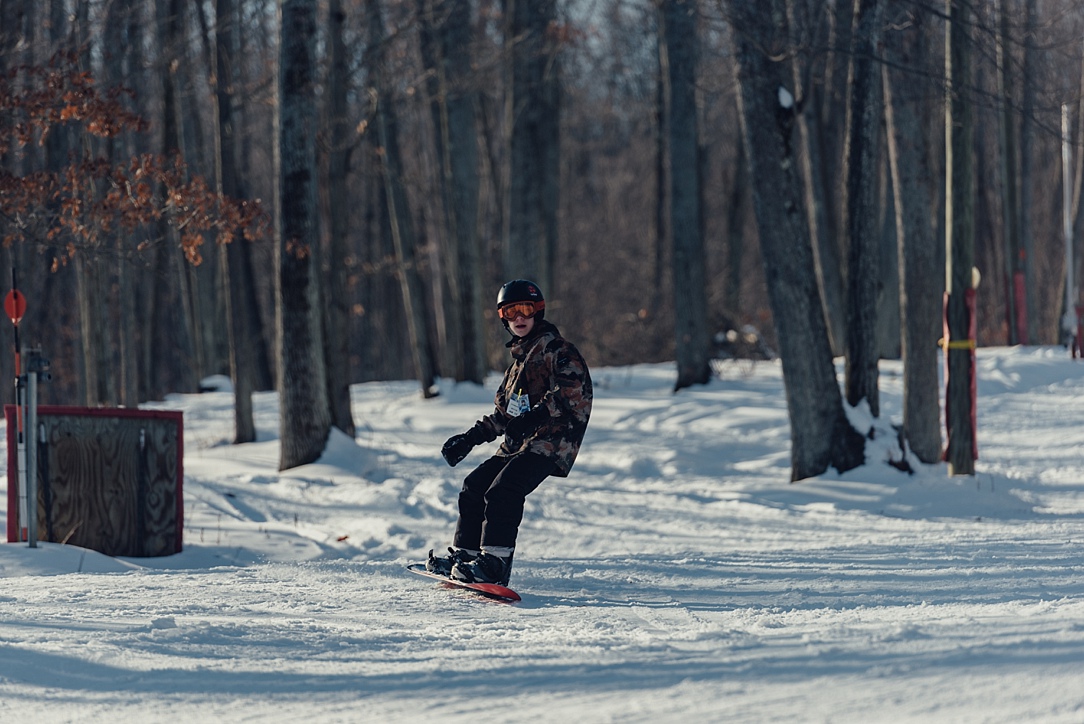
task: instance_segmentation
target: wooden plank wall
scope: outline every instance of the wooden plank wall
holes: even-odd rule
[[[162,556],[180,552],[183,520],[180,479],[180,445],[181,423],[179,419],[98,415],[40,414],[45,433],[39,452],[38,529],[40,539],[93,549],[112,556]]]

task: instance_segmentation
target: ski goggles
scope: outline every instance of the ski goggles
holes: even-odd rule
[[[498,314],[501,319],[509,321],[513,320],[518,316],[529,318],[545,308],[544,301],[535,302],[527,301],[506,304],[498,309]]]

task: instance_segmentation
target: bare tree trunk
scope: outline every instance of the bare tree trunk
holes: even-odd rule
[[[937,350],[932,341],[938,337],[943,287],[938,269],[938,248],[930,220],[933,212],[930,200],[935,184],[929,164],[928,143],[915,105],[925,96],[920,92],[905,97],[905,89],[914,88],[916,82],[903,71],[889,69],[914,67],[927,51],[924,23],[914,25],[898,24],[888,34],[886,46],[890,65],[883,66],[888,147],[895,199],[896,223],[900,275],[901,321],[901,348],[903,363],[903,435],[914,454],[924,463],[936,463],[941,455],[940,412]],[[903,0],[895,0],[891,6],[894,12],[906,12],[910,6]]]
[[[234,391],[235,444],[256,441],[252,403],[253,381],[253,342],[245,322],[244,304],[248,301],[243,276],[240,272],[243,238],[236,238],[230,243],[219,247],[222,284],[226,310],[230,373]],[[214,38],[214,96],[217,114],[215,159],[216,179],[219,192],[235,198],[240,196],[238,177],[238,151],[236,141],[237,121],[234,111],[235,77],[234,68],[239,58],[239,17],[233,0],[216,0],[216,24]]]
[[[450,167],[451,198],[455,215],[455,245],[458,257],[458,306],[463,354],[462,379],[482,384],[487,370],[485,334],[483,313],[485,294],[479,249],[480,191],[477,118],[477,93],[470,88],[472,74],[470,6],[468,0],[452,0],[442,35],[447,95],[447,162]]]
[[[1080,92],[1084,87],[1084,63],[1081,63],[1081,72],[1077,86],[1078,90],[1077,94],[1076,115],[1077,128],[1071,138],[1075,147],[1072,170],[1070,213],[1071,228],[1074,242],[1073,251],[1074,268],[1073,272],[1076,280],[1084,279],[1084,230],[1082,226],[1081,206],[1082,190],[1084,183],[1084,153],[1079,152],[1084,145],[1082,141],[1084,137],[1084,96]]]
[[[151,383],[147,393],[153,400],[170,391],[194,391],[197,387],[198,367],[192,339],[189,309],[183,294],[183,261],[173,228],[164,216],[158,227],[159,239],[154,252],[154,283],[150,291],[150,312],[145,321],[145,332],[147,343],[145,363]],[[158,0],[158,32],[163,90],[163,155],[170,159],[179,152],[181,144],[177,102],[177,83],[174,60],[181,43],[181,0]]]
[[[75,255],[76,278],[78,287],[79,313],[83,360],[84,396],[83,403],[89,407],[96,407],[107,402],[101,397],[100,363],[98,354],[101,344],[106,340],[103,321],[99,312],[100,298],[100,290],[98,282],[98,259],[92,258],[85,250]]]
[[[972,287],[972,270],[974,266],[974,241],[973,118],[969,98],[971,41],[968,29],[971,23],[969,7],[963,0],[946,0],[948,19],[946,61],[947,96],[946,101],[946,168],[948,193],[946,211],[946,269],[945,338],[947,362],[945,404],[948,441],[945,455],[951,475],[974,475],[976,455],[974,436],[974,291]]]
[[[557,13],[557,0],[530,0],[540,3],[539,13],[542,17],[539,24],[542,47],[541,54],[542,72],[538,94],[539,110],[537,143],[541,174],[539,181],[541,197],[541,216],[544,247],[542,282],[553,298],[558,296],[557,282],[561,277],[556,274],[558,246],[558,214],[560,206],[560,166],[561,66],[556,37]]]
[[[17,31],[21,23],[22,3],[15,4],[9,0],[0,0],[0,65],[6,68],[13,67],[18,62],[15,57],[21,35]],[[0,339],[3,343],[0,347],[0,400],[5,404],[13,404],[15,400],[13,380],[15,376],[13,352],[22,353],[15,348],[15,328],[8,324],[0,324]],[[16,251],[13,246],[0,244],[0,283],[6,289],[11,281],[12,270],[16,267]],[[9,172],[14,171],[14,154],[9,150],[0,151],[0,170]],[[6,236],[10,221],[0,215],[0,234]],[[0,111],[0,117],[4,122],[4,127],[8,126],[8,111]],[[23,282],[16,281],[21,288]]]
[[[118,234],[114,241],[116,256],[115,272],[116,288],[113,293],[115,313],[116,345],[114,370],[115,402],[126,407],[138,406],[138,357],[136,317],[135,312],[136,266],[128,259],[135,246],[128,234]],[[111,55],[111,78],[106,79],[106,85],[124,85],[135,89],[139,84],[139,69],[141,65],[142,26],[137,9],[131,0],[115,0],[108,8],[106,37],[107,55]],[[126,143],[109,140],[110,151],[119,151],[126,158],[133,151]]]
[[[95,388],[91,388],[88,380],[87,405],[117,405],[117,389],[113,354],[117,346],[118,331],[112,319],[116,296],[112,267],[108,262],[109,257],[107,253],[86,255],[82,258],[84,275],[79,285],[88,290],[89,298],[80,297],[81,311],[86,314],[90,326],[84,328],[84,353],[94,371]],[[103,38],[101,75],[107,84],[121,84],[120,56],[123,46],[117,30],[118,23],[107,23],[107,28]],[[72,39],[80,47],[80,64],[86,71],[92,68],[92,45],[89,14],[89,2],[81,0],[76,6]],[[103,139],[90,146],[93,153],[100,153],[109,159],[114,157],[113,139]],[[96,247],[106,252],[107,246],[114,245],[111,239],[103,238],[97,241]]]
[[[94,301],[97,296],[97,288],[89,288],[87,267],[90,266],[87,250],[77,253],[73,265],[77,293],[79,364],[77,387],[78,398],[84,405],[96,405],[98,392],[98,367],[94,350],[94,334],[99,333],[93,313]],[[46,139],[44,162],[49,171],[59,172],[69,162],[69,153],[73,152],[71,134],[67,128],[59,127],[53,129]],[[69,13],[63,3],[53,3],[49,8],[49,38],[51,49],[73,51],[74,31],[68,28]],[[23,268],[18,268],[22,286],[31,281]],[[19,18],[28,11],[33,13],[33,8],[20,10]]]
[[[280,62],[278,86],[279,211],[276,224],[279,272],[278,316],[279,326],[281,455],[279,465],[280,471],[315,461],[324,450],[331,426],[322,335],[322,320],[317,253],[319,248],[315,141],[317,130],[315,94],[316,54],[316,0],[284,0],[281,10]]]
[[[802,153],[800,158],[804,192],[804,199],[813,247],[814,261],[823,308],[834,355],[843,355],[845,351],[844,284],[835,217],[829,196],[832,185],[824,181],[829,175],[822,152],[824,131],[821,124],[822,87],[809,81],[813,59],[802,53],[795,53],[792,61],[794,95],[803,100],[797,118]],[[818,47],[817,35],[820,25],[809,20],[808,0],[787,0],[788,17],[791,27],[799,30],[808,29],[812,36],[801,38],[800,47]],[[830,78],[830,65],[826,69],[826,86]]]
[[[421,280],[417,270],[416,247],[413,224],[403,186],[397,120],[391,103],[386,66],[383,59],[386,37],[379,6],[374,3],[370,11],[370,39],[374,52],[374,72],[377,88],[376,128],[382,152],[383,175],[392,239],[394,244],[398,275],[411,343],[416,375],[425,397],[434,396],[439,393],[435,383],[437,375],[429,339],[428,319]]]
[[[881,277],[878,197],[880,121],[882,110],[881,74],[874,58],[879,41],[885,0],[854,0],[854,21],[852,27],[852,58],[848,86],[851,90],[848,103],[847,119],[848,139],[845,165],[846,179],[844,185],[848,236],[846,396],[849,405],[856,406],[865,398],[874,417],[879,416],[877,317],[877,286]]]
[[[783,63],[767,54],[787,38],[786,28],[773,25],[772,20],[785,17],[781,0],[755,4],[734,0],[727,6],[734,29],[740,91],[740,108],[770,302],[778,336],[791,429],[791,481],[819,475],[831,466],[843,472],[864,463],[864,438],[848,423],[837,379],[813,266],[813,254],[802,204],[803,191],[795,152],[795,110],[778,91],[786,85],[789,74]]]
[[[402,286],[398,278],[398,268],[389,265],[387,261],[396,259],[395,245],[392,238],[387,187],[383,182],[380,158],[382,151],[378,133],[367,133],[367,143],[372,146],[367,151],[374,172],[370,175],[372,182],[367,185],[366,211],[364,264],[373,270],[368,283],[363,291],[363,303],[366,309],[381,310],[380,314],[366,314],[363,318],[366,328],[366,336],[373,340],[365,349],[365,363],[363,367],[371,376],[366,379],[388,379],[390,375],[402,375],[402,371],[410,368],[413,357],[411,338],[404,347],[402,330],[409,327],[402,302]]]
[[[1002,216],[1005,253],[1006,314],[1008,333],[1008,344],[1013,345],[1027,342],[1028,336],[1025,305],[1018,305],[1017,291],[1024,282],[1025,275],[1021,250],[1019,219],[1017,160],[1018,140],[1015,129],[1013,105],[1012,58],[1009,34],[1009,11],[1006,6],[1008,0],[996,0],[995,5],[999,25],[997,51],[998,106],[999,114],[999,147],[1001,159]]]
[[[729,186],[730,191],[727,206],[727,227],[726,243],[728,270],[726,290],[726,313],[735,315],[735,319],[739,318],[741,313],[741,284],[743,277],[743,264],[745,245],[743,230],[743,207],[748,179],[747,160],[745,156],[743,143],[739,145]]]
[[[1075,143],[1077,150],[1075,154],[1072,187],[1071,218],[1075,242],[1074,255],[1076,266],[1074,271],[1077,280],[1084,279],[1084,254],[1082,250],[1081,240],[1084,239],[1084,232],[1081,228],[1081,194],[1084,183],[1084,154],[1079,151],[1084,145],[1084,92],[1084,61],[1081,65],[1081,75],[1078,82],[1077,124]]]
[[[230,373],[230,345],[228,296],[229,273],[225,266],[225,256],[216,248],[208,250],[198,268],[199,292],[204,299],[204,318],[201,323],[206,329],[207,370],[209,374]],[[212,98],[217,84],[217,28],[213,29],[209,26],[207,9],[209,4],[199,3],[196,7],[196,15],[199,21],[203,58]],[[201,156],[207,155],[203,164],[207,169],[201,171],[201,175],[214,177],[217,171],[218,120],[216,115],[212,115],[209,143],[201,143]],[[203,91],[197,82],[190,76],[191,93],[197,98]],[[202,126],[199,113],[192,113],[198,123]],[[234,57],[239,56],[239,49],[234,51]],[[240,198],[240,194],[233,194],[234,198]]]
[[[84,404],[93,407],[111,403],[107,390],[107,370],[111,368],[103,357],[112,346],[109,331],[104,317],[105,291],[102,276],[106,273],[100,256],[86,248],[75,255],[75,276],[77,281],[81,347],[83,367]],[[78,53],[81,70],[90,71],[89,23],[87,1],[81,0],[75,4],[75,12],[70,15],[71,24],[62,38],[68,13],[64,7],[55,3],[51,9],[51,22],[58,47],[66,47],[69,52]],[[59,129],[53,145],[51,162],[59,168],[67,164],[69,151],[90,153],[90,148],[70,149],[66,130]]]
[[[199,117],[189,112],[193,104],[187,101],[190,95],[189,89],[190,65],[188,35],[188,14],[198,6],[182,2],[171,2],[168,20],[171,43],[168,47],[169,59],[169,75],[173,86],[176,129],[176,148],[182,158],[198,173],[199,164],[194,161],[199,155],[202,145],[198,140],[202,135]],[[172,261],[177,276],[178,308],[189,345],[186,362],[196,390],[208,370],[207,334],[213,326],[210,319],[204,319],[199,268],[187,261],[180,249],[179,233],[171,227],[169,233],[175,257]]]
[[[479,184],[477,137],[476,94],[471,88],[471,9],[468,0],[421,0],[422,56],[430,70],[431,104],[443,202],[446,236],[444,260],[451,304],[447,311],[448,339],[456,380],[482,383],[486,370],[481,271],[478,248]]]
[[[461,318],[458,312],[459,300],[459,267],[456,243],[456,217],[451,197],[450,166],[448,155],[448,126],[446,69],[443,62],[444,52],[441,46],[440,34],[448,19],[449,2],[438,0],[416,0],[416,14],[420,56],[425,76],[426,101],[432,125],[434,158],[436,169],[435,187],[440,200],[440,213],[432,215],[439,230],[437,246],[440,275],[433,280],[436,331],[439,360],[438,365],[456,380],[461,380],[463,375],[463,360]]]
[[[1032,220],[1034,186],[1033,157],[1035,132],[1034,128],[1035,98],[1039,84],[1036,76],[1038,63],[1036,41],[1037,19],[1037,0],[1025,0],[1025,22],[1021,79],[1022,97],[1020,137],[1020,180],[1019,230],[1021,249],[1018,258],[1023,257],[1023,274],[1025,281],[1025,311],[1027,338],[1019,340],[1021,344],[1041,344],[1039,310],[1037,300],[1037,277],[1034,230]]]
[[[657,20],[656,36],[658,45],[657,54],[656,110],[655,149],[656,188],[655,203],[653,263],[651,311],[657,315],[663,304],[665,252],[672,245],[671,222],[671,166],[669,162],[670,115],[669,100],[671,94],[669,60],[666,50],[666,39],[665,20],[660,6],[656,9],[655,16]]]
[[[202,261],[199,265],[187,264],[189,301],[201,363],[200,375],[218,374],[230,369],[228,303],[226,299],[226,272],[223,268],[224,255],[216,251],[202,254]],[[185,50],[185,93],[187,98],[203,98],[202,88],[198,88],[194,78],[203,72],[213,85],[217,82],[216,40],[213,36],[208,21],[206,3],[194,3],[190,12],[198,25],[198,35],[186,28],[186,36],[192,38]],[[201,104],[185,102],[185,127],[192,139],[186,148],[186,162],[195,167],[202,176],[214,176],[217,172],[217,118],[212,119],[211,158],[206,160],[206,147],[202,116],[198,109]],[[211,87],[213,106],[215,89]]]
[[[505,0],[506,42],[510,47],[511,80],[505,121],[510,163],[508,183],[509,206],[506,221],[508,227],[504,265],[506,278],[531,278],[552,295],[552,266],[555,244],[558,171],[559,77],[555,51],[547,37],[556,18],[556,0]]]
[[[350,203],[347,184],[353,150],[353,128],[355,124],[348,113],[347,96],[349,87],[348,62],[343,35],[345,16],[341,0],[329,0],[328,37],[330,48],[328,87],[328,135],[330,142],[327,172],[327,187],[329,211],[328,260],[326,265],[328,289],[325,304],[328,392],[332,424],[351,437],[356,433],[351,408],[350,334],[349,329],[351,300],[347,281],[348,267],[342,261],[349,257]]]
[[[665,54],[665,66],[669,69],[668,88],[670,208],[677,367],[675,390],[708,382],[711,376],[703,245],[701,222],[701,185],[696,98],[696,0],[662,0],[662,24],[665,38],[660,37],[660,55]]]
[[[253,390],[264,391],[275,389],[277,373],[276,362],[272,354],[273,341],[268,337],[273,334],[260,311],[262,307],[258,294],[252,244],[245,243],[238,246],[240,264],[233,264],[230,273],[240,279],[245,301],[243,305],[244,323],[249,332],[254,358]],[[263,137],[258,133],[246,132],[239,136],[238,163],[242,173],[238,180],[240,197],[247,198],[253,196],[252,185],[246,182],[245,175],[253,173],[252,148],[254,137]],[[243,130],[249,128],[250,103],[240,102],[235,109],[237,127]],[[259,45],[251,40],[251,33],[241,31],[239,41],[239,58],[243,59]],[[246,71],[248,64],[240,62],[234,67],[239,88],[248,88],[251,82]],[[248,0],[236,0],[239,22],[245,27],[245,9],[248,5]]]
[[[877,285],[876,348],[880,359],[902,359],[901,343],[902,333],[900,324],[901,318],[900,275],[896,221],[895,199],[889,160],[882,151],[878,164],[879,187],[881,191],[878,202],[879,219],[877,240],[880,263],[880,278]],[[881,67],[876,72],[881,73]]]

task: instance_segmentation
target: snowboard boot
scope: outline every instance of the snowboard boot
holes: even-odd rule
[[[457,563],[452,567],[451,578],[470,583],[490,583],[508,586],[512,561],[511,553],[506,557],[500,557],[484,551],[479,556],[471,561],[463,563]]]
[[[430,572],[445,576],[450,578],[453,567],[458,563],[466,564],[472,561],[478,556],[479,552],[463,549],[448,547],[449,556],[435,556],[433,550],[429,551],[428,558],[426,562],[426,570]]]

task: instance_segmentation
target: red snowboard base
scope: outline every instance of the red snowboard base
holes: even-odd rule
[[[520,596],[510,588],[498,584],[484,583],[470,583],[457,580],[426,570],[425,565],[420,563],[415,563],[407,565],[407,570],[443,583],[449,586],[467,589],[477,592],[491,598],[507,602],[515,602],[521,600]]]

